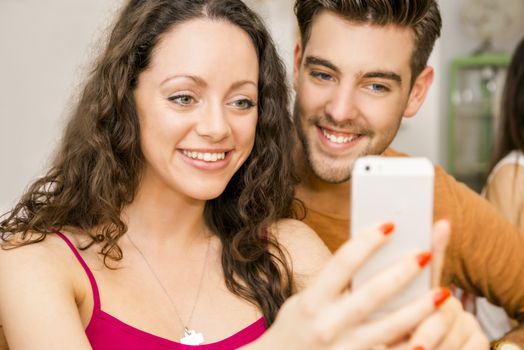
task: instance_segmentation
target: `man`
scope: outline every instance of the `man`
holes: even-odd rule
[[[297,154],[297,165],[302,181],[297,189],[297,195],[308,207],[305,222],[315,229],[331,250],[337,249],[348,236],[352,166],[357,158],[364,155],[396,156],[400,154],[388,148],[397,133],[402,117],[413,117],[422,105],[433,79],[434,70],[426,65],[435,41],[440,34],[441,18],[437,4],[433,0],[405,1],[377,0],[369,1],[347,0],[296,0],[295,9],[300,29],[300,41],[295,49],[294,84],[296,95],[294,118],[300,148]],[[453,231],[444,266],[442,284],[454,284],[503,306],[509,314],[524,323],[524,279],[520,273],[524,268],[524,238],[488,204],[465,186],[457,182],[439,167],[435,167],[435,187],[434,220],[446,218],[451,221]],[[524,327],[518,327],[503,338],[524,347]]]

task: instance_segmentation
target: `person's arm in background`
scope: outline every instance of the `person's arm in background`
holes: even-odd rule
[[[524,232],[524,167],[513,164],[504,164],[494,172],[486,186],[485,193],[485,197],[494,207],[498,209],[501,214],[508,219],[508,221]]]

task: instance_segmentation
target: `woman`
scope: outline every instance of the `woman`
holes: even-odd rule
[[[485,188],[485,196],[495,206],[515,225],[524,231],[524,198],[522,194],[524,189],[524,174],[522,170],[524,163],[523,155],[524,149],[524,38],[516,48],[507,72],[505,85],[502,98],[501,115],[498,137],[490,175]]]
[[[506,79],[501,102],[501,117],[495,150],[490,173],[483,193],[487,200],[492,204],[514,225],[524,232],[524,39],[521,39],[514,53],[506,75]],[[490,338],[498,338],[510,330],[513,321],[509,319],[502,308],[492,305],[484,297],[477,299],[477,316],[481,324]]]
[[[290,128],[283,66],[267,33],[259,19],[239,0],[132,0],[124,7],[113,29],[106,48],[95,65],[64,134],[60,148],[47,175],[36,181],[0,224],[5,249],[0,252],[0,324],[10,349],[188,349],[188,345],[209,349],[323,349],[346,348],[365,349],[382,344],[396,343],[400,347],[449,345],[448,350],[468,343],[471,349],[482,349],[483,340],[474,323],[456,326],[463,313],[446,290],[435,289],[387,318],[368,323],[365,318],[389,296],[397,292],[428,263],[427,251],[399,263],[353,294],[346,293],[350,278],[364,259],[386,242],[394,227],[391,223],[380,226],[345,246],[333,259],[314,233],[302,223],[290,219],[293,193]],[[449,228],[441,223],[435,229],[441,256]],[[451,328],[461,336],[448,337]]]

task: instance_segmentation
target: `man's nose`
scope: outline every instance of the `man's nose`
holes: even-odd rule
[[[330,97],[325,107],[325,113],[332,118],[335,122],[340,123],[350,119],[354,119],[358,115],[357,111],[356,102],[355,89],[351,87],[347,87],[339,86]]]

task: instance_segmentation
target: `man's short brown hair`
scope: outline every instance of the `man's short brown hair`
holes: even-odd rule
[[[303,50],[307,44],[311,33],[311,24],[315,16],[322,11],[329,11],[349,21],[358,23],[382,26],[393,24],[398,26],[411,28],[414,34],[414,51],[411,56],[412,83],[426,66],[436,40],[440,35],[442,22],[438,5],[435,0],[296,0],[294,8],[300,31]]]

